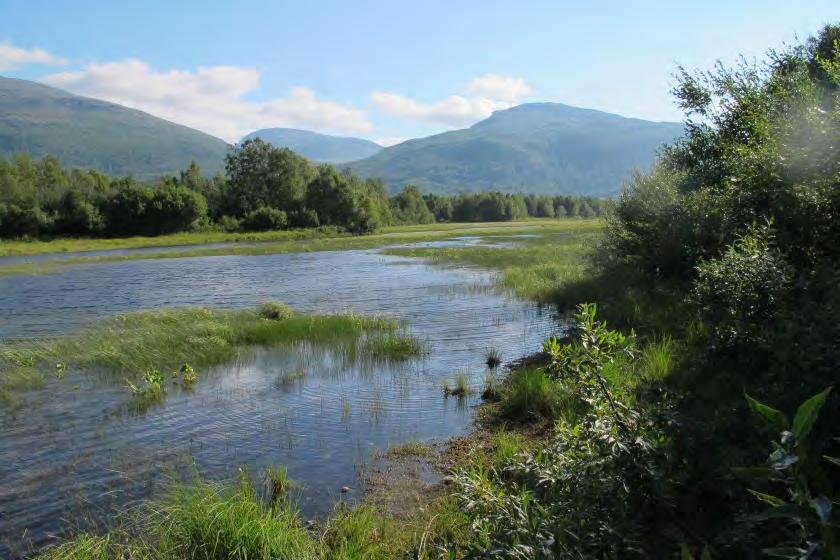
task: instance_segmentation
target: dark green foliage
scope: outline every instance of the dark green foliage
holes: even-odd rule
[[[601,199],[577,197],[543,197],[529,207],[524,196],[498,193],[465,194],[454,197],[424,196],[413,186],[389,199],[387,186],[380,179],[363,179],[348,170],[340,171],[326,164],[316,167],[287,149],[275,148],[257,139],[232,149],[227,159],[228,176],[205,177],[195,160],[177,176],[163,177],[154,182],[138,183],[131,177],[113,179],[94,171],[62,168],[55,157],[49,156],[39,161],[24,155],[0,162],[0,237],[109,236],[156,235],[187,230],[216,229],[224,231],[255,231],[332,226],[357,234],[371,233],[381,226],[395,224],[426,224],[438,221],[511,221],[533,216],[550,217],[552,207],[564,210],[553,214],[565,217],[600,215],[606,206]]]
[[[269,207],[287,211],[297,210],[302,207],[307,196],[307,186],[315,172],[307,160],[286,148],[275,148],[260,140],[247,140],[228,155],[226,161],[227,183],[227,210],[233,215],[245,215],[261,207]]]
[[[207,203],[202,195],[185,187],[172,185],[165,185],[159,188],[147,187],[129,187],[120,189],[104,203],[104,210],[107,231],[112,235],[127,235],[169,233],[184,230],[207,214]]]
[[[683,125],[676,123],[657,123],[553,103],[530,103],[500,111],[467,129],[451,131],[405,142],[383,149],[371,157],[348,164],[361,175],[382,177],[395,191],[409,185],[417,185],[429,192],[444,194],[498,190],[507,192],[570,193],[604,196],[617,193],[633,168],[647,169],[654,161],[657,148],[683,134]]]
[[[392,215],[396,223],[405,224],[425,224],[435,222],[435,217],[427,205],[426,201],[422,196],[419,189],[413,186],[406,186],[402,191],[391,198]]]
[[[222,171],[228,144],[222,140],[196,130],[154,117],[146,113],[111,103],[79,96],[31,81],[0,77],[0,158],[8,158],[25,152],[39,158],[49,155],[59,156],[64,165],[94,169],[114,176],[131,175],[144,180],[150,180],[165,174],[175,173],[194,159],[204,169],[213,173]]]
[[[761,485],[761,490],[749,489],[750,493],[766,508],[763,512],[747,517],[746,523],[762,525],[769,531],[767,538],[769,546],[762,551],[769,556],[800,559],[840,557],[840,518],[836,506],[840,497],[840,488],[832,481],[831,470],[840,468],[840,442],[828,436],[824,429],[815,430],[824,407],[832,400],[830,387],[801,403],[791,421],[780,411],[747,396],[750,407],[780,434],[778,440],[773,442],[773,450],[762,467],[738,469],[738,473]]]
[[[701,261],[698,266],[692,296],[704,320],[714,328],[718,341],[724,344],[749,343],[766,343],[766,326],[774,320],[780,307],[784,304],[791,282],[793,270],[775,245],[771,225],[754,226],[729,247],[720,258]]]
[[[241,223],[242,230],[251,231],[263,231],[283,229],[288,225],[288,221],[286,212],[268,207],[260,207],[246,215]]]
[[[838,315],[840,311],[840,219],[840,26],[827,26],[813,39],[771,54],[766,66],[747,65],[693,74],[682,71],[676,95],[689,116],[687,136],[665,150],[653,172],[635,176],[610,215],[601,274],[608,278],[620,270],[634,269],[649,286],[670,285],[685,303],[665,328],[684,337],[686,360],[667,387],[679,411],[679,435],[686,467],[682,473],[684,491],[675,494],[681,512],[698,511],[686,539],[711,548],[711,556],[748,557],[762,551],[789,558],[828,558],[836,554],[836,529],[820,527],[830,513],[820,495],[836,500],[840,471],[823,460],[819,476],[808,466],[821,462],[822,442],[836,442],[840,413],[835,397],[825,401],[819,436],[805,442],[801,437],[810,421],[788,422],[781,413],[757,402],[772,401],[788,410],[837,381],[840,358]],[[766,449],[745,422],[750,412],[740,395],[745,390],[759,400],[750,399],[751,409],[773,419],[776,430],[784,430],[769,464],[772,472],[759,496],[772,512],[756,512],[755,499],[730,477],[730,466],[756,461]],[[774,518],[758,528],[754,516]]]

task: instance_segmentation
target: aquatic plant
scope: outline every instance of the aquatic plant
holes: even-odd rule
[[[189,387],[193,385],[197,382],[198,378],[197,374],[192,366],[188,363],[184,363],[179,370],[182,386]]]
[[[495,347],[491,347],[486,350],[485,355],[485,362],[488,368],[493,369],[497,368],[502,362],[502,355],[500,350]]]
[[[266,466],[264,470],[265,478],[265,483],[267,487],[267,492],[269,503],[274,504],[288,498],[289,492],[294,485],[288,475],[288,469],[284,466]]]
[[[265,302],[258,307],[258,314],[261,318],[271,320],[284,320],[292,317],[296,314],[288,305],[278,302]]]
[[[464,373],[458,371],[454,377],[454,385],[450,386],[447,381],[443,381],[443,388],[444,396],[454,396],[462,398],[473,392]]]
[[[400,333],[390,333],[384,336],[375,336],[366,339],[362,346],[362,354],[376,359],[399,362],[407,360],[422,355],[425,351],[424,343],[416,337]]]
[[[284,320],[263,320],[255,310],[216,310],[196,308],[178,309],[140,312],[116,316],[81,332],[51,339],[37,340],[0,341],[0,393],[23,390],[43,383],[43,372],[57,363],[65,364],[62,373],[72,368],[73,372],[94,369],[122,378],[135,372],[148,370],[173,371],[187,363],[194,367],[206,367],[227,361],[237,356],[243,347],[292,345],[304,341],[354,350],[359,340],[366,332],[394,333],[400,324],[390,318],[346,313],[327,315],[294,315]],[[133,378],[129,386],[143,388]]]
[[[143,383],[139,385],[134,384],[128,380],[125,380],[134,398],[144,403],[150,403],[161,399],[166,393],[166,388],[164,375],[158,369],[152,368],[145,372],[142,378]]]

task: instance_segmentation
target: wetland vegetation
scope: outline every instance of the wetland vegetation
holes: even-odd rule
[[[160,396],[169,372],[187,373],[184,366],[203,368],[229,361],[245,349],[256,346],[279,346],[307,342],[335,346],[350,354],[359,353],[370,358],[403,360],[422,354],[422,343],[409,335],[399,332],[399,323],[391,319],[353,314],[308,315],[296,314],[285,303],[263,303],[258,310],[177,309],[131,313],[118,316],[76,334],[49,339],[0,342],[0,393],[5,401],[13,401],[14,392],[43,385],[48,375],[71,376],[74,372],[96,370],[107,376],[125,378],[136,394]],[[143,382],[139,389],[133,382]],[[371,336],[359,342],[366,333]]]
[[[654,170],[636,174],[602,225],[589,222],[539,231],[537,237],[498,237],[489,245],[387,248],[388,255],[425,258],[443,268],[466,265],[497,270],[492,286],[557,310],[563,329],[545,339],[539,352],[512,365],[504,379],[490,383],[471,435],[452,439],[441,453],[416,442],[397,451],[392,459],[416,457],[446,470],[446,478],[428,489],[408,511],[382,505],[408,500],[386,486],[354,506],[341,505],[323,521],[307,523],[287,491],[260,491],[246,471],[224,483],[197,480],[174,483],[169,492],[144,503],[123,525],[43,550],[41,558],[414,558],[793,558],[818,560],[840,558],[840,398],[837,385],[840,248],[840,26],[827,26],[811,39],[769,55],[767,63],[681,76],[676,99],[691,117],[685,137],[663,151]],[[175,333],[154,343],[173,353],[132,354],[130,329],[112,344],[119,348],[125,337],[130,368],[212,359],[215,342],[205,351],[199,339],[219,337],[230,347],[309,338],[331,340],[337,330],[356,340],[367,330],[381,331],[367,350],[381,356],[422,347],[398,338],[398,326],[388,320],[339,315],[315,318],[290,314],[280,305],[263,312],[165,312],[223,315],[222,326]],[[4,356],[15,372],[65,358],[56,342],[39,346],[10,348]],[[84,336],[64,342],[77,360],[120,368],[124,361],[86,348]],[[444,393],[468,398],[476,377],[446,371]],[[136,316],[141,333],[162,320],[153,313]],[[186,335],[198,338],[200,352],[191,353]],[[287,486],[288,474],[278,474],[276,488]]]

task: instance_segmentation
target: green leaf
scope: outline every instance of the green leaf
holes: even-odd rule
[[[806,557],[807,552],[806,550],[793,547],[781,547],[777,548],[767,548],[762,551],[767,555],[772,557],[793,559],[797,559]]]
[[[708,547],[706,546],[705,546],[701,554],[700,560],[711,560],[711,554]]]
[[[760,492],[750,489],[747,491],[753,495],[761,501],[773,507],[780,507],[786,505],[785,501],[775,496]]]
[[[761,416],[781,430],[785,430],[789,425],[788,419],[782,412],[767,405],[763,404],[749,396],[746,392],[745,396],[752,410]]]
[[[824,455],[823,458],[829,462],[837,466],[840,466],[840,458],[831,457],[831,456]]]
[[[780,476],[777,470],[765,467],[734,467],[730,470],[737,476],[745,479],[764,480],[777,478]]]
[[[793,421],[793,432],[797,441],[802,441],[806,439],[818,417],[820,411],[832,388],[830,387],[822,392],[810,398],[801,405],[797,411]]]

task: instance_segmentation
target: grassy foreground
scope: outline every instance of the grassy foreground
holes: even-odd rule
[[[61,376],[79,371],[98,371],[110,377],[137,379],[150,370],[172,371],[187,363],[197,367],[207,367],[233,359],[244,348],[251,346],[280,346],[305,341],[340,347],[346,352],[384,359],[405,359],[423,351],[421,342],[399,331],[399,324],[390,318],[362,316],[350,313],[323,315],[298,315],[281,304],[266,304],[258,310],[218,310],[189,308],[141,312],[117,316],[76,334],[43,340],[0,341],[0,402],[11,399],[14,393],[42,385],[48,375]]]
[[[179,258],[226,255],[262,255],[301,252],[366,249],[395,244],[439,240],[468,235],[495,235],[574,231],[597,228],[598,220],[558,220],[541,219],[522,222],[449,224],[389,227],[373,235],[357,236],[326,230],[281,231],[250,235],[213,233],[209,234],[193,233],[168,236],[119,239],[67,239],[48,242],[0,242],[0,255],[25,255],[97,250],[175,246],[184,245],[183,249],[156,252],[152,251],[118,255],[76,256],[40,262],[28,262],[0,265],[0,276],[54,273],[66,266],[141,259]],[[250,243],[225,247],[189,247],[196,244],[221,242]]]

